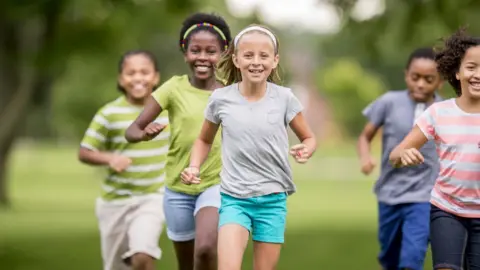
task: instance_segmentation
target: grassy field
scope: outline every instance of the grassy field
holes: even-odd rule
[[[69,147],[54,148],[25,145],[16,149],[12,162],[11,179],[12,209],[0,210],[0,269],[19,270],[101,269],[101,262],[97,224],[93,212],[94,200],[99,191],[100,175],[98,171],[78,163],[76,159],[76,149]],[[286,237],[279,270],[308,269],[379,269],[376,259],[378,247],[376,240],[376,205],[371,189],[373,177],[368,178],[361,176],[351,150],[346,149],[335,153],[345,153],[328,159],[317,158],[304,167],[294,166],[295,180],[298,186],[298,193],[289,199],[289,210]],[[176,265],[171,243],[162,234],[161,245],[164,252],[163,259],[159,261],[157,269],[176,270]],[[251,269],[251,249],[248,249],[244,269]],[[428,258],[425,269],[431,269]],[[319,152],[318,156],[326,156]]]

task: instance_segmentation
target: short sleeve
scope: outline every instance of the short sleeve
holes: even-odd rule
[[[301,112],[304,108],[300,101],[298,99],[293,93],[294,92],[290,91],[287,100],[287,106],[285,118],[286,123],[288,124],[295,118],[297,114]]]
[[[220,119],[218,115],[218,100],[216,99],[214,94],[212,94],[209,98],[207,105],[204,112],[205,119],[215,124],[220,124]]]
[[[104,115],[100,109],[93,118],[87,129],[81,142],[81,147],[83,147],[92,150],[104,150],[108,138],[109,122],[105,115]]]
[[[435,104],[427,108],[419,117],[416,121],[416,124],[426,137],[428,140],[432,140],[436,137],[435,120]]]
[[[379,127],[383,125],[387,115],[387,111],[390,104],[386,94],[385,94],[380,97],[371,103],[366,107],[363,109],[362,113],[368,120],[371,123],[377,127]]]
[[[151,95],[155,99],[162,109],[163,110],[168,110],[169,107],[171,103],[171,94],[173,90],[173,85],[171,81],[172,80],[169,80],[156,89]]]

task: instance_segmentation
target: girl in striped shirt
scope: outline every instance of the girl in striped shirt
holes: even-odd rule
[[[430,234],[434,268],[443,270],[480,269],[480,38],[468,36],[462,29],[445,40],[444,48],[438,51],[435,58],[441,75],[449,82],[456,92],[457,97],[434,104],[427,109],[417,121],[415,126],[409,134],[390,154],[390,162],[395,166],[414,166],[422,163],[425,159],[418,150],[429,140],[434,140],[439,157],[440,171],[436,183],[431,193]]]

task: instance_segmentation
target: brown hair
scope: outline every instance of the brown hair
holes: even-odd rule
[[[227,50],[223,55],[221,59],[217,65],[217,77],[226,85],[230,85],[234,83],[240,82],[242,79],[240,71],[234,64],[232,56],[236,53],[236,48],[234,39],[232,39],[231,43]],[[281,68],[279,64],[275,69],[274,68],[269,76],[268,75],[267,81],[277,84],[281,84],[282,80],[279,71]],[[274,34],[276,42],[275,51],[275,55],[278,55],[279,51],[279,43],[278,39]],[[257,26],[264,28],[273,33],[267,26],[253,24],[246,27]],[[246,33],[256,32],[266,34],[257,30],[251,30]]]

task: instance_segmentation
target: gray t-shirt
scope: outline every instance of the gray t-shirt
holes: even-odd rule
[[[238,84],[233,84],[229,86],[215,90],[211,96],[205,112],[205,118],[214,123],[221,125],[222,135],[222,152],[221,191],[231,196],[245,198],[284,192],[291,194],[295,192],[295,186],[292,180],[291,168],[288,160],[289,154],[289,145],[287,131],[288,124],[303,108],[301,104],[290,89],[268,82],[265,97],[255,102],[248,102],[240,93]]]
[[[389,204],[414,203],[417,202],[428,202],[430,198],[430,193],[439,172],[439,164],[434,142],[432,141],[427,142],[420,150],[425,159],[424,163],[414,167],[393,168],[389,162],[389,156],[391,152],[404,138],[412,129],[414,124],[415,116],[420,108],[426,109],[429,105],[414,103],[409,94],[407,89],[403,91],[389,91],[367,106],[363,111],[363,115],[366,116],[371,123],[378,127],[382,127],[382,146],[381,169],[380,176],[375,185],[374,190],[377,196],[378,201]],[[441,101],[440,96],[436,95],[435,102]]]

